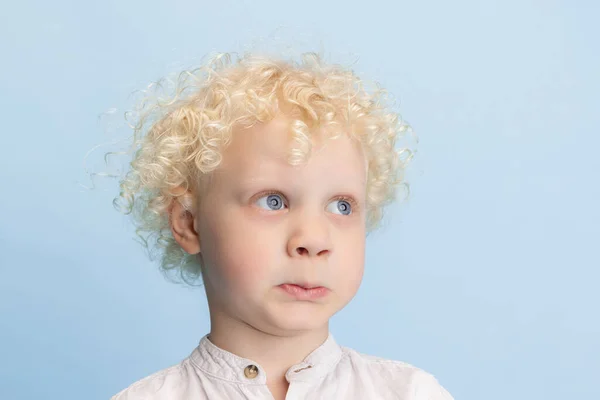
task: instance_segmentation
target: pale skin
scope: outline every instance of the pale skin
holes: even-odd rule
[[[362,279],[364,266],[366,225],[366,162],[360,145],[346,135],[332,140],[313,139],[313,153],[306,165],[291,166],[286,159],[290,145],[289,118],[281,115],[268,123],[234,131],[234,139],[223,155],[222,164],[212,174],[209,187],[197,202],[189,191],[170,207],[171,230],[175,239],[186,252],[200,255],[204,266],[204,282],[210,313],[211,327],[209,338],[215,345],[236,355],[256,361],[266,372],[269,389],[276,400],[284,399],[289,385],[284,375],[290,367],[300,362],[328,338],[329,319],[354,297]],[[280,288],[281,283],[311,282],[327,288],[327,296],[314,300],[298,300]],[[181,203],[193,204],[187,211]]]

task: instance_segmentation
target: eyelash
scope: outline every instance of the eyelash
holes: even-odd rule
[[[345,201],[349,203],[351,205],[352,209],[352,213],[359,211],[359,207],[358,204],[354,198],[348,196],[342,195],[335,197],[331,200],[334,201]],[[284,198],[286,197],[281,192],[273,190],[268,190],[257,194],[254,198],[255,200],[274,194],[280,195]]]

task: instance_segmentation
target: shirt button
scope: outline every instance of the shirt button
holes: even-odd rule
[[[257,366],[253,365],[249,365],[244,369],[244,373],[247,378],[253,379],[257,376],[259,371],[258,370]]]

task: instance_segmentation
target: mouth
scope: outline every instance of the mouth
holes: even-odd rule
[[[322,286],[317,284],[307,283],[287,283],[283,285],[290,285],[299,287],[306,290],[310,289],[321,288]]]
[[[320,286],[316,284],[306,283],[297,283],[299,284],[288,283],[279,285],[279,289],[280,288],[289,295],[298,300],[315,300],[323,297],[327,295],[330,291],[326,287]]]

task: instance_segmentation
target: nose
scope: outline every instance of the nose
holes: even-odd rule
[[[330,233],[326,223],[320,219],[324,217],[317,217],[310,219],[304,218],[300,223],[296,225],[296,229],[290,238],[288,244],[288,253],[290,257],[328,257],[332,250]]]

